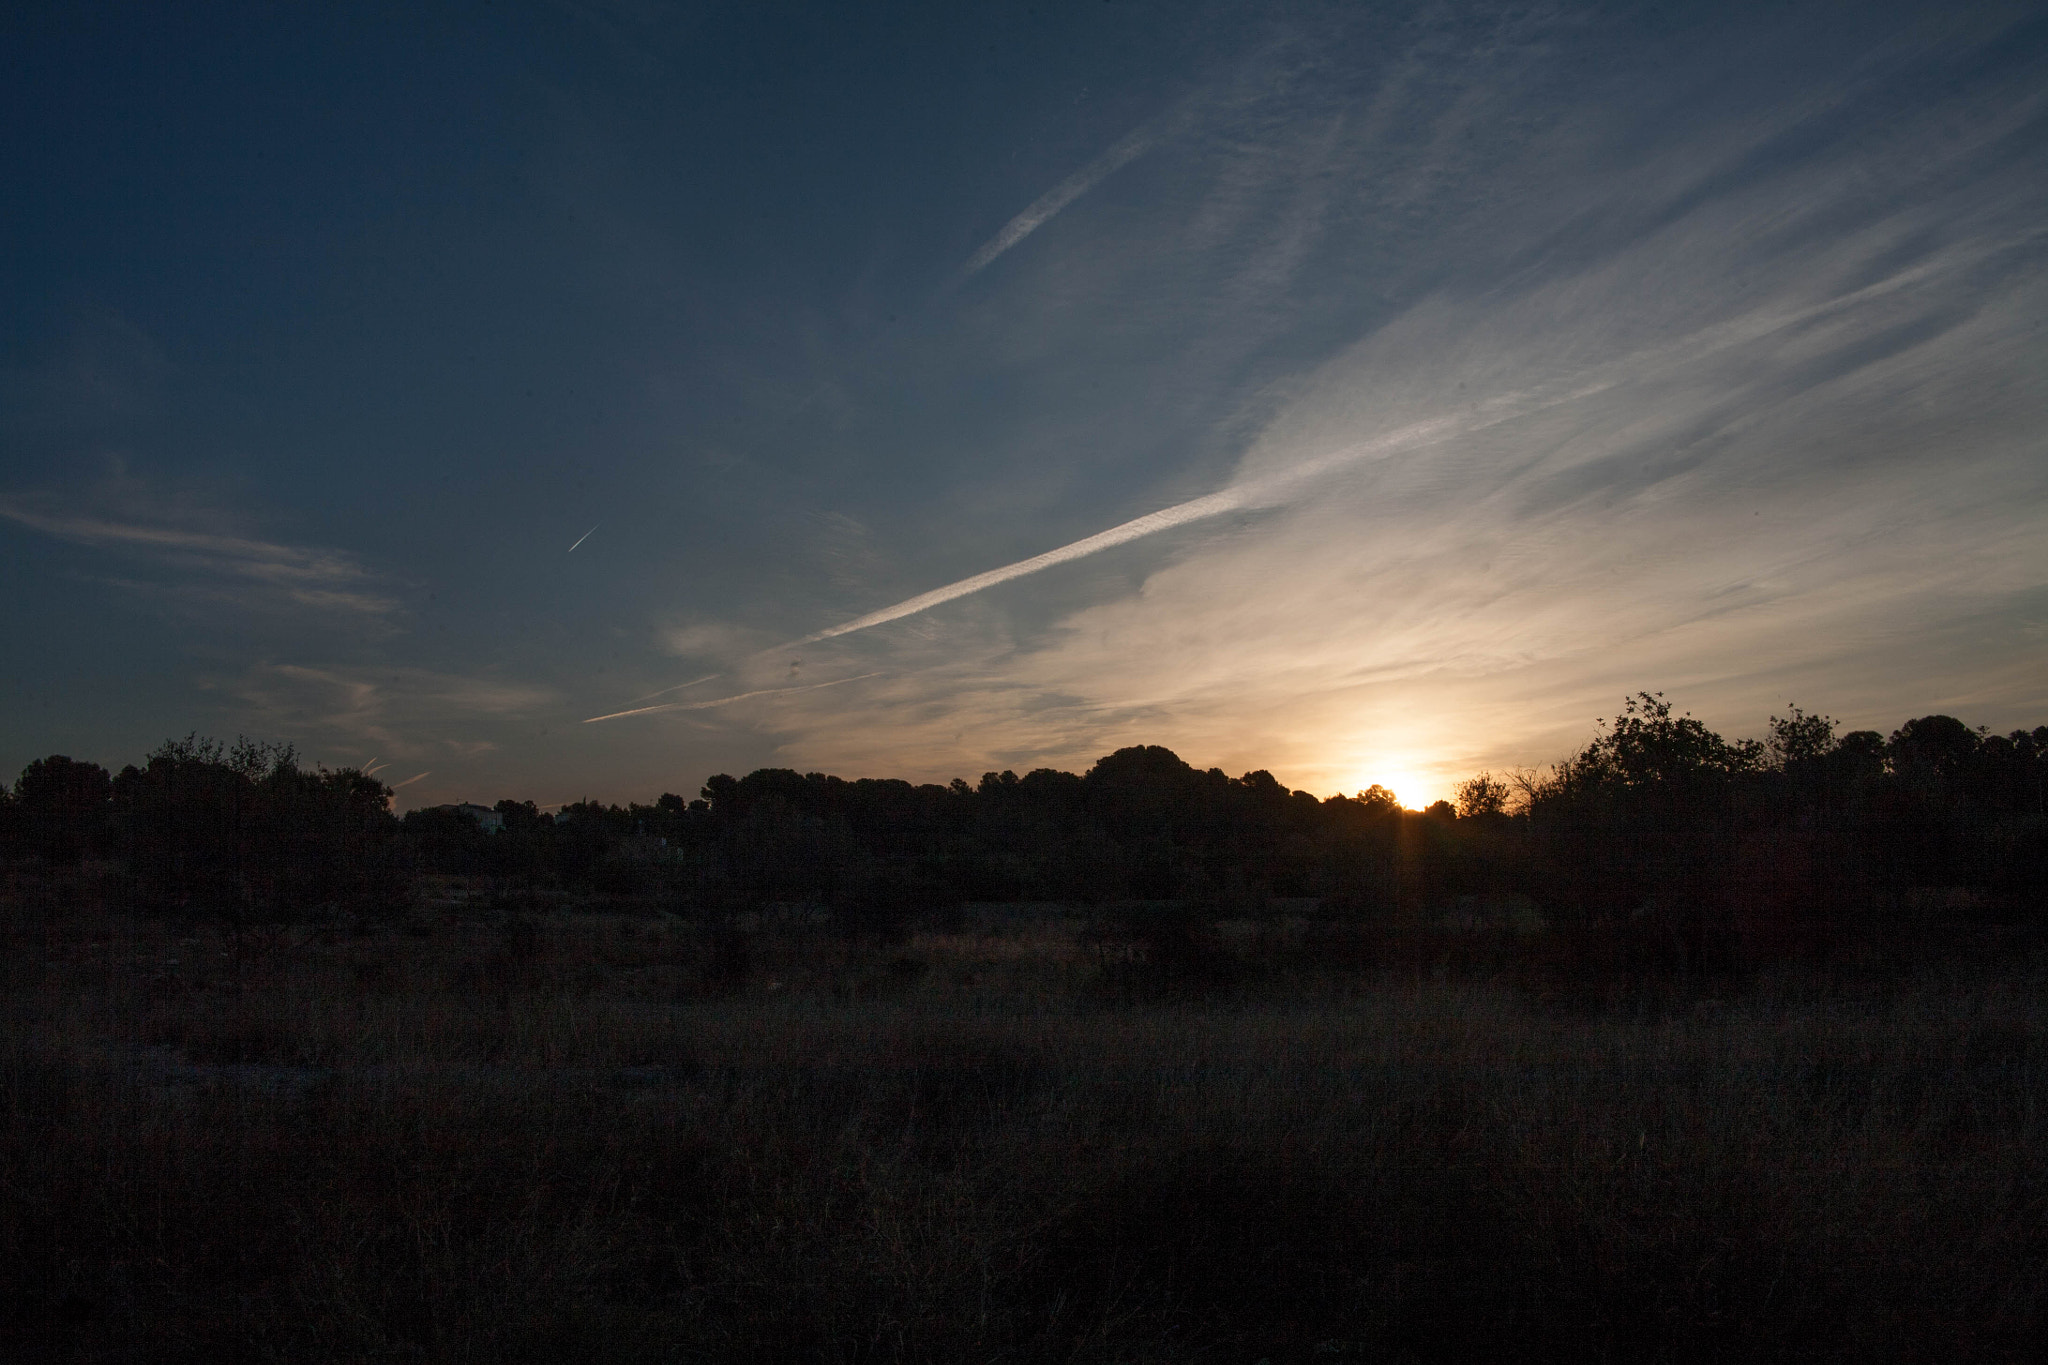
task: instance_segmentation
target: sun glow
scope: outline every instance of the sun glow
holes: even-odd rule
[[[1359,770],[1357,774],[1339,786],[1345,795],[1358,795],[1376,784],[1391,791],[1405,809],[1421,809],[1441,797],[1437,790],[1439,783],[1414,771],[1390,766],[1370,766]]]

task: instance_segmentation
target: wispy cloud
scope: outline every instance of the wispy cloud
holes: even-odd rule
[[[2048,703],[2041,610],[2048,562],[2048,392],[2039,384],[2048,286],[2038,171],[2016,173],[2048,103],[2026,79],[1972,88],[1967,119],[1942,107],[1868,118],[1917,53],[1875,55],[1853,80],[1667,135],[1620,174],[1582,175],[1612,154],[1589,118],[1530,114],[1552,130],[1510,159],[1487,141],[1494,111],[1462,95],[1426,118],[1406,108],[1445,84],[1404,74],[1360,128],[1424,127],[1426,158],[1376,179],[1381,146],[1335,147],[1326,121],[1307,129],[1333,173],[1409,207],[1463,198],[1441,234],[1471,270],[1372,317],[1351,345],[1263,392],[1266,411],[1217,490],[845,621],[799,640],[819,666],[887,665],[888,680],[851,697],[794,698],[779,726],[784,749],[817,767],[939,773],[1086,761],[1122,743],[1168,742],[1199,762],[1272,767],[1288,781],[1328,792],[1401,770],[1440,792],[1469,771],[1547,761],[1582,741],[1623,691],[1662,685],[1724,729],[1749,734],[1789,698],[1876,727],[1943,705],[1990,724],[2033,722]],[[1211,222],[1217,249],[1242,244],[1245,268],[1217,273],[1286,289],[1313,223],[1280,244],[1257,233],[1262,186],[1249,166]],[[1257,508],[1227,535],[1181,536],[1134,581],[1113,574],[967,602],[983,590],[1168,531]],[[861,634],[949,602],[961,605],[916,631]],[[1938,60],[1959,63],[1985,32],[1971,30]],[[1332,193],[1330,215],[1377,213]]]
[[[1169,506],[1044,553],[965,578],[801,638],[795,645],[818,643],[914,615],[974,593],[1157,534],[1236,511],[1282,505],[1312,495],[1322,479],[1368,461],[1386,459],[1473,436],[1559,407],[1587,400],[1622,385],[1645,385],[1708,361],[1720,352],[1828,321],[1834,315],[1879,302],[1902,290],[1935,284],[1938,276],[1971,269],[1999,253],[2027,246],[2039,233],[2026,233],[2009,240],[1957,249],[1940,260],[1918,262],[1885,278],[1817,301],[1789,307],[1780,300],[1577,371],[1535,377],[1532,387],[1468,398],[1444,395],[1445,411],[1412,421],[1399,428],[1277,461],[1257,451],[1231,485],[1217,492]]]
[[[461,675],[410,667],[378,669],[326,668],[290,663],[264,663],[231,678],[215,680],[211,686],[236,698],[247,710],[252,723],[287,736],[369,746],[400,759],[432,756],[474,758],[498,747],[493,739],[476,737],[478,729],[495,730],[510,722],[544,716],[560,701],[557,693],[549,687],[500,678]]]
[[[701,619],[662,628],[658,633],[659,647],[672,656],[714,663],[725,663],[746,657],[775,644],[775,637],[763,631],[744,627],[729,622]],[[706,681],[712,674],[693,681]]]
[[[116,521],[92,516],[53,515],[29,509],[13,501],[0,501],[0,517],[26,528],[73,543],[138,554],[173,569],[260,586],[274,599],[314,609],[381,616],[398,610],[398,601],[376,590],[380,578],[346,553],[171,526]]]

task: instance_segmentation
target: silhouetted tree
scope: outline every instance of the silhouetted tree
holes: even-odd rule
[[[401,831],[417,865],[422,871],[447,876],[479,875],[488,871],[489,838],[476,820],[457,809],[438,806],[407,811],[401,822]]]
[[[104,850],[126,859],[139,903],[230,915],[398,904],[408,871],[492,875],[502,891],[557,886],[725,918],[740,907],[787,901],[829,908],[849,933],[892,937],[916,913],[972,900],[1173,901],[1198,920],[1254,914],[1278,897],[1312,896],[1358,931],[1424,938],[1474,906],[1531,897],[1554,927],[1628,970],[1697,967],[1789,952],[1825,951],[1851,937],[1936,927],[1923,911],[2048,921],[2048,727],[1996,737],[1945,715],[1910,720],[1888,738],[1792,707],[1758,740],[1729,741],[1653,693],[1635,693],[1587,745],[1542,775],[1477,775],[1425,812],[1407,812],[1384,786],[1320,801],[1258,769],[1237,777],[1195,768],[1162,746],[1119,748],[1079,775],[1045,768],[924,785],[773,768],[709,778],[695,800],[667,792],[651,804],[573,803],[551,819],[527,801],[499,801],[496,834],[453,809],[389,816],[389,789],[357,771],[304,771],[289,746],[173,740],[108,782],[103,770],[56,756],[33,765],[0,804],[0,848],[57,862]],[[1127,919],[1161,909],[1127,904],[1114,912]]]
[[[1824,715],[1808,715],[1794,704],[1786,717],[1770,716],[1769,735],[1764,742],[1769,763],[1778,770],[1795,773],[1819,767],[1834,750],[1836,722]]]
[[[81,858],[105,850],[108,841],[112,786],[108,772],[95,763],[75,761],[64,755],[53,755],[30,763],[17,778],[14,789],[14,813],[26,850],[57,866],[74,866]]]
[[[141,768],[126,766],[113,782],[113,799],[133,885],[143,905],[241,919],[255,913],[298,915],[329,907],[366,911],[392,908],[407,895],[403,865],[397,856],[388,787],[355,769],[301,771],[292,747],[240,740],[233,748],[192,735],[160,745]]]
[[[1503,816],[1507,813],[1513,793],[1508,783],[1494,777],[1489,772],[1482,772],[1459,784],[1456,790],[1456,813],[1460,818],[1469,819]]]

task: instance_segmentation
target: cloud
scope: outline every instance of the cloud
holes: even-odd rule
[[[1723,354],[1797,331],[1831,328],[1846,335],[1836,346],[1852,345],[1871,334],[1872,320],[1858,311],[1887,302],[1889,296],[1971,270],[2003,252],[2024,249],[2041,233],[2030,233],[2005,241],[1955,250],[1946,259],[1923,261],[1859,288],[1788,307],[1782,299],[1562,374],[1517,374],[1511,357],[1467,342],[1468,356],[1454,369],[1481,384],[1504,370],[1530,385],[1468,399],[1442,391],[1433,395],[1437,411],[1388,431],[1371,431],[1387,419],[1364,415],[1356,402],[1346,402],[1342,430],[1325,418],[1324,447],[1274,456],[1271,447],[1305,443],[1269,441],[1254,449],[1228,487],[1134,519],[1036,556],[973,575],[804,637],[795,644],[812,644],[901,619],[1010,581],[1169,530],[1237,511],[1287,504],[1316,494],[1321,481],[1363,463],[1452,443],[1557,408],[1586,402],[1619,387],[1680,381],[1687,368],[1707,366]],[[1389,328],[1393,339],[1377,339],[1370,361],[1342,368],[1346,387],[1356,392],[1361,370],[1377,376],[1401,369],[1399,355],[1416,331],[1436,332],[1429,353],[1441,368],[1445,327],[1427,308]],[[1519,306],[1524,314],[1549,312],[1549,298]],[[1401,395],[1390,395],[1381,412],[1402,411]],[[1410,400],[1406,407],[1427,414],[1430,406]],[[1504,330],[1516,322],[1511,318],[1491,324]],[[1575,291],[1591,283],[1576,279]]]
[[[561,699],[552,688],[500,678],[461,675],[411,667],[376,669],[323,668],[291,663],[263,663],[232,678],[214,680],[212,686],[237,698],[248,710],[253,721],[276,733],[370,747],[401,759],[435,754],[474,758],[496,750],[497,741],[475,735],[479,729],[494,730],[509,722],[544,717]]]
[[[1536,113],[1520,159],[1493,156],[1486,94],[1438,96],[1428,119],[1382,110],[1357,126],[1421,124],[1432,161],[1379,180],[1363,172],[1406,151],[1336,147],[1327,157],[1357,184],[1407,205],[1465,198],[1468,207],[1435,222],[1457,271],[1368,319],[1349,344],[1259,392],[1264,411],[1214,490],[806,636],[818,667],[885,667],[889,680],[850,694],[791,699],[775,733],[806,766],[933,775],[1087,761],[1123,743],[1166,742],[1201,764],[1269,766],[1295,785],[1345,790],[1399,769],[1445,792],[1458,777],[1561,757],[1634,687],[1660,687],[1730,733],[1753,733],[1789,699],[1880,729],[1942,705],[1990,725],[2035,724],[2048,701],[2048,392],[2036,378],[2048,364],[2048,268],[2039,169],[2021,171],[2048,102],[2019,76],[1971,87],[1966,104],[1900,111],[1885,102],[1918,55],[1885,49],[1849,77],[1752,110],[1645,134],[1621,174],[1596,119]],[[1242,252],[1226,276],[1280,292],[1316,262],[1259,231],[1261,183],[1249,168],[1207,225],[1215,249]],[[1201,522],[1122,574],[1062,578],[1031,594],[983,590]],[[1926,60],[1960,64],[1986,35],[1973,29]],[[1316,213],[1353,215],[1353,240],[1374,211],[1336,196]],[[920,631],[866,632],[951,603]],[[1150,238],[1116,263],[1136,272],[1159,254]],[[1409,69],[1395,105],[1438,88]],[[1108,296],[1099,250],[1085,291]]]
[[[773,637],[766,632],[723,622],[698,620],[661,629],[657,634],[661,649],[673,656],[688,659],[727,661],[741,659],[773,644]]]
[[[349,555],[335,550],[300,547],[201,530],[117,521],[92,516],[52,515],[34,511],[11,501],[0,501],[0,518],[72,543],[127,552],[183,572],[240,581],[261,591],[259,596],[213,589],[209,595],[216,599],[268,604],[287,603],[316,610],[380,616],[398,611],[398,601],[376,590],[379,578]]]

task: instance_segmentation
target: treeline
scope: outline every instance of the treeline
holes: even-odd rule
[[[970,901],[1178,902],[1254,917],[1276,899],[1315,898],[1324,918],[1383,924],[1625,929],[1646,951],[1688,961],[1748,948],[1788,952],[1839,940],[1847,928],[1947,921],[2039,923],[2048,904],[2048,726],[1999,737],[1939,714],[1909,721],[1888,737],[1799,712],[1772,718],[1765,739],[1730,741],[1643,692],[1584,749],[1544,772],[1471,778],[1452,802],[1406,812],[1385,789],[1323,799],[1284,787],[1269,774],[1197,770],[1160,746],[1122,748],[1080,775],[1047,769],[926,785],[771,769],[710,779],[695,800],[668,793],[651,804],[578,803],[550,816],[528,802],[498,801],[496,831],[454,807],[390,814],[388,788],[356,770],[303,770],[289,747],[178,740],[118,773],[57,756],[29,765],[0,811],[9,861],[52,867],[104,859],[138,907],[240,915],[395,912],[415,896],[422,875],[486,877],[507,896],[628,898],[688,913],[722,913],[774,904],[819,906],[848,927],[887,932],[920,913]]]
[[[234,919],[299,918],[325,910],[359,915],[396,913],[410,903],[419,862],[390,806],[392,790],[355,769],[302,769],[293,747],[242,740],[233,746],[192,736],[162,744],[140,767],[129,764],[113,775],[97,764],[56,755],[30,763],[0,806],[0,845],[14,873],[112,862],[113,872],[98,879],[103,889],[138,909]]]

